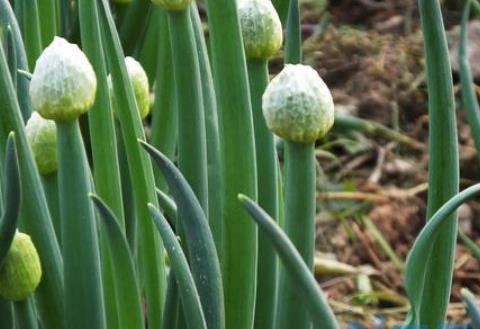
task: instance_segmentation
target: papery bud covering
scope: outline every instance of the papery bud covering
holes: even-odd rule
[[[281,72],[270,82],[265,91],[262,98],[262,104],[263,112],[267,125],[271,131],[280,137],[286,140],[295,142],[306,143],[314,142],[318,139],[323,137],[331,128],[334,122],[334,104],[330,90],[314,69],[309,66],[299,64],[293,65],[288,63]]]
[[[271,1],[267,0],[240,0],[238,3],[238,12],[242,34],[245,52],[247,59],[262,59],[267,60],[273,56],[281,48],[283,40],[283,35],[281,21]]]
[[[35,247],[29,235],[23,233],[17,232],[0,269],[0,296],[11,301],[21,301],[29,297],[34,292],[41,280],[42,272],[39,256]]]
[[[45,49],[37,60],[30,84],[30,95],[33,107],[43,117],[48,119],[61,121],[75,119],[90,109],[94,102],[95,98],[97,83],[94,71],[90,63],[84,53],[75,45],[70,43],[64,39],[59,37],[55,37],[51,44]]]
[[[47,175],[53,173],[57,170],[57,139],[56,126],[54,121],[42,118],[38,113],[34,111],[26,124],[26,134],[34,156],[39,172],[43,175]]]

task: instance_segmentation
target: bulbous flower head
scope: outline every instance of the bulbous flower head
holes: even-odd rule
[[[43,175],[47,175],[53,173],[57,170],[57,139],[56,126],[54,121],[42,118],[37,112],[33,112],[26,125],[26,134],[34,156],[39,172]]]
[[[238,12],[242,33],[245,52],[247,59],[262,59],[266,60],[270,58],[281,48],[283,40],[282,27],[280,19],[270,0],[240,0],[238,3]]]
[[[133,88],[134,94],[138,109],[141,119],[145,119],[150,112],[150,99],[149,84],[147,75],[140,63],[131,57],[127,56],[125,59],[126,69]],[[114,112],[115,114],[116,102],[111,77],[109,74],[108,79],[110,94],[112,101],[114,105]]]
[[[79,49],[77,45],[71,44],[63,38],[55,37],[51,44],[45,49],[37,60],[30,84],[30,95],[33,107],[42,117],[49,119],[62,121],[75,119],[90,109],[94,102],[95,98],[97,83],[94,71],[90,63],[84,53]]]
[[[17,232],[14,237],[13,241],[0,269],[0,296],[11,301],[21,301],[29,297],[36,289],[41,279],[42,273],[40,260],[36,249],[30,237],[26,234]]]
[[[327,86],[314,69],[309,66],[298,64],[297,65],[287,64],[284,68],[270,83],[267,87],[262,98],[262,104],[263,112],[267,125],[275,134],[284,139],[290,141],[304,143],[308,143],[313,142],[322,137],[328,132],[333,125],[334,121],[334,105],[332,96]]]
[[[152,4],[153,3],[160,6],[164,9],[171,11],[178,11],[187,9],[191,4],[192,4],[193,0],[152,0]]]

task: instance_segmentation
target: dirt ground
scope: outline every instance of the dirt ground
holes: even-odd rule
[[[414,143],[402,143],[382,133],[368,133],[335,130],[317,148],[319,165],[317,247],[319,255],[316,268],[318,280],[330,298],[335,312],[347,323],[353,319],[364,324],[364,328],[373,328],[382,318],[389,328],[403,319],[408,306],[403,287],[402,266],[415,237],[424,224],[427,189],[427,154],[428,120],[422,38],[420,33],[416,1],[336,0],[326,8],[323,0],[305,0],[303,4],[304,62],[316,67],[333,92],[337,110],[379,123],[410,137]],[[458,122],[461,166],[461,189],[478,181],[480,170],[469,128],[464,118],[457,72],[455,43],[460,15],[459,10],[445,10],[445,23],[449,33],[458,110]],[[476,294],[480,294],[480,263],[460,240],[457,252],[449,321],[458,322],[467,321],[459,296],[460,288],[467,287]],[[480,244],[480,203],[474,201],[462,206],[459,213],[461,231]],[[471,26],[472,56],[478,56],[478,49],[473,46],[480,43],[480,23],[474,21]],[[479,57],[472,63],[474,74],[480,82],[480,70],[474,63],[480,63]]]

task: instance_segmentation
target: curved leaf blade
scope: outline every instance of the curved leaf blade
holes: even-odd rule
[[[426,276],[428,268],[426,267],[427,261],[431,253],[433,246],[432,242],[436,240],[447,219],[451,219],[450,215],[455,212],[460,205],[474,197],[476,194],[480,193],[480,184],[476,184],[466,189],[453,197],[444,204],[431,218],[424,227],[418,236],[407,258],[405,274],[405,285],[408,296],[412,306],[411,311],[411,318],[408,320],[413,324],[417,324],[420,305],[421,294],[426,280]]]
[[[134,265],[127,242],[117,219],[112,211],[98,196],[91,194],[90,196],[99,214],[102,221],[102,228],[106,231],[114,270],[114,283],[116,287],[117,301],[119,321],[124,328],[139,329],[145,328],[143,319],[139,288],[138,288]]]
[[[239,195],[238,197],[243,206],[258,225],[270,239],[284,265],[287,272],[300,290],[305,299],[305,304],[308,308],[314,324],[314,328],[319,329],[338,329],[339,327],[334,315],[310,270],[295,247],[286,235],[274,220],[260,207],[251,199],[243,195]]]
[[[189,253],[193,276],[200,296],[207,321],[212,327],[211,329],[224,328],[225,319],[224,314],[224,303],[223,286],[218,257],[213,237],[204,212],[199,202],[194,193],[181,173],[167,157],[150,145],[142,141],[139,141],[145,149],[155,161],[158,165],[164,176],[179,209],[179,223],[186,237],[186,243]]]
[[[18,217],[19,217],[21,193],[19,172],[18,163],[14,133],[10,133],[7,142],[7,146],[5,164],[6,194],[5,210],[0,222],[0,267],[9,249],[14,237],[17,225]]]
[[[170,258],[172,270],[177,281],[184,311],[184,315],[189,329],[207,329],[205,318],[198,293],[184,253],[175,235],[169,225],[167,221],[161,213],[153,204],[148,204],[154,222],[162,238],[166,250]]]

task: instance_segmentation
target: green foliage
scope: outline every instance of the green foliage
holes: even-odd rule
[[[94,328],[233,329],[303,328],[338,329],[338,323],[312,273],[316,202],[315,133],[303,143],[286,140],[283,169],[263,114],[262,96],[269,83],[267,59],[246,58],[242,36],[258,32],[241,25],[235,0],[207,0],[209,50],[197,6],[186,1],[157,1],[168,6],[169,12],[144,0],[135,0],[131,3],[85,0],[76,1],[58,0],[17,2],[15,15],[8,0],[0,0],[0,20],[2,43],[0,47],[0,155],[7,160],[0,164],[0,267],[18,227],[31,236],[40,257],[43,277],[32,298],[16,303],[0,299],[0,328],[24,328],[72,329]],[[455,208],[480,192],[480,184],[458,193],[458,163],[452,82],[439,1],[419,0],[425,42],[430,115],[430,149],[428,221],[411,250],[406,265],[406,290],[412,306],[409,323],[425,325],[430,329],[443,322],[449,296],[456,231]],[[41,180],[33,153],[43,149],[28,143],[25,124],[31,113],[30,77],[35,108],[53,94],[64,112],[82,93],[88,95],[74,115],[57,117],[59,174]],[[88,73],[90,82],[81,93],[61,93],[77,88],[85,75],[68,57],[64,65],[57,59],[40,74],[29,74],[42,51],[59,34],[72,43],[79,43],[92,66],[97,83],[93,83],[93,72]],[[275,0],[274,5],[286,27],[285,63],[301,63],[300,14],[298,0]],[[464,14],[460,62],[464,101],[474,135],[479,140],[478,110],[466,55],[467,8]],[[382,126],[337,114],[337,129],[353,129],[382,135],[412,146],[415,142]],[[143,100],[136,99],[125,62],[125,54],[135,56],[147,71],[142,76]],[[308,98],[315,111],[325,103],[333,109],[326,85],[323,92]],[[478,315],[470,294],[464,294],[465,302],[474,321]],[[153,111],[143,124],[138,107],[146,114],[152,101],[146,97],[148,92],[153,93]],[[88,129],[81,129],[76,116],[88,111]],[[309,85],[298,83],[299,95],[307,96]],[[297,113],[299,122],[310,124],[314,121]],[[273,48],[267,44],[268,57],[279,46],[278,37]],[[113,103],[109,94],[107,76],[111,75]],[[322,128],[331,127],[332,114]],[[61,46],[54,55],[66,56]],[[346,142],[336,139],[329,147]],[[148,76],[152,90],[146,90]],[[278,268],[277,255],[283,266]]]

